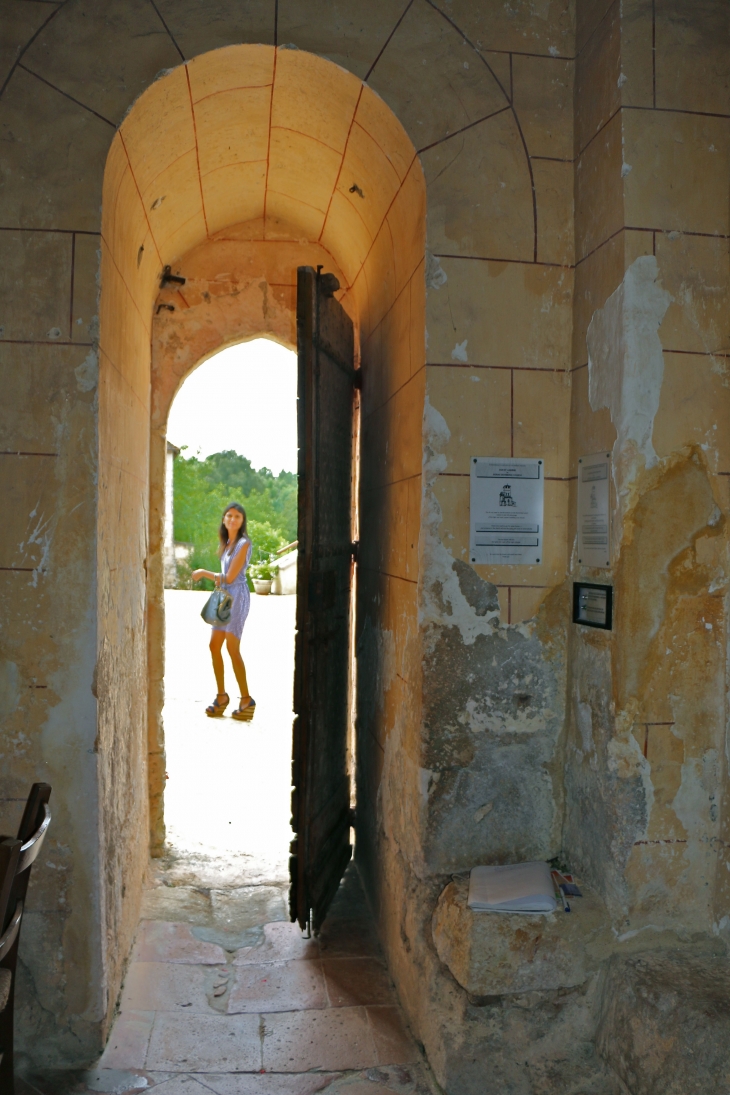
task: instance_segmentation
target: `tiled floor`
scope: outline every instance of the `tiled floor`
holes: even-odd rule
[[[283,920],[246,927],[247,945],[229,950],[231,934],[225,930],[168,920],[142,920],[123,990],[118,1018],[97,1069],[87,1073],[33,1073],[18,1084],[18,1095],[73,1095],[92,1091],[126,1095],[153,1089],[161,1095],[310,1095],[322,1091],[362,1095],[426,1093],[435,1090],[430,1073],[407,1030],[376,941],[355,870],[351,866],[319,938],[304,939],[297,926]]]
[[[169,781],[165,798],[169,854],[155,865],[114,1028],[97,1069],[85,1073],[41,1072],[29,1067],[15,1095],[80,1095],[96,1091],[124,1095],[154,1089],[156,1095],[311,1095],[324,1090],[352,1095],[408,1094],[435,1090],[428,1070],[408,1033],[376,941],[356,871],[350,866],[319,938],[306,940],[287,918],[291,720],[290,676],[293,664],[294,598],[253,598],[243,651],[258,704],[255,723],[243,725],[227,717],[211,723],[203,711],[213,694],[206,631],[198,616],[206,593],[166,591],[168,626],[165,719]]]

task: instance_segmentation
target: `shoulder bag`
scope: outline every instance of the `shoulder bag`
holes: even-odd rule
[[[216,589],[211,594],[209,598],[206,602],[201,612],[201,616],[206,623],[215,627],[216,624],[226,624],[230,619],[233,600],[232,596],[228,593],[220,589]]]

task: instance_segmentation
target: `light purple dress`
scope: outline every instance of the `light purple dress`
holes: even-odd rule
[[[233,598],[231,616],[226,624],[220,624],[212,629],[227,632],[233,634],[240,640],[250,606],[250,593],[245,576],[250,557],[249,550],[251,546],[251,541],[245,538],[240,538],[232,549],[226,549],[221,558],[221,571],[224,577],[232,561],[240,551],[244,551],[248,556],[241,569],[233,582],[229,584],[222,580],[221,588],[231,594]]]

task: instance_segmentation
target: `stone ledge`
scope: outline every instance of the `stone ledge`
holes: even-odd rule
[[[723,1095],[730,1090],[730,962],[720,956],[654,952],[640,956],[612,957],[607,969],[596,1041],[599,1052],[625,1083],[633,1095],[701,1095]]]
[[[583,984],[600,957],[607,957],[613,942],[608,914],[599,897],[584,890],[584,897],[573,900],[570,915],[559,910],[549,916],[539,915],[474,913],[468,906],[468,876],[454,880],[442,891],[432,918],[432,933],[438,955],[467,993],[476,997],[570,988]]]

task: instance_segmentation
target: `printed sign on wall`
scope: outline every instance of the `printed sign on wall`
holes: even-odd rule
[[[578,517],[577,521],[578,537],[578,561],[581,565],[599,568],[610,568],[610,454],[604,452],[580,457],[578,468]]]
[[[472,457],[471,462],[470,528],[470,558],[473,563],[495,565],[534,565],[542,560],[544,493],[544,472],[542,460],[518,458],[486,458]]]

